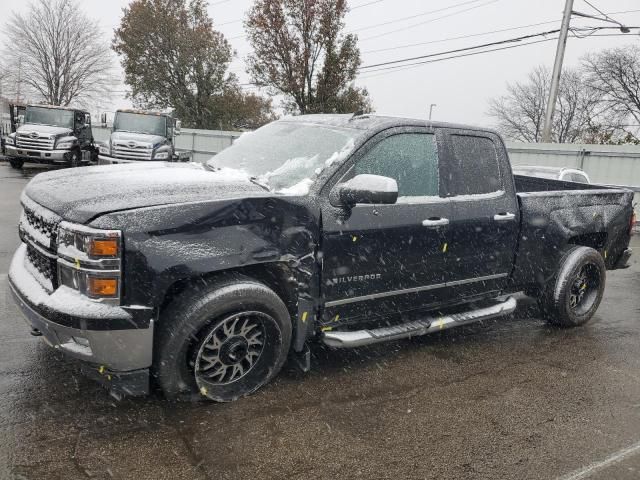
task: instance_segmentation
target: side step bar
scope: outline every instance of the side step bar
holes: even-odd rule
[[[512,296],[491,306],[466,312],[438,317],[430,317],[394,326],[369,330],[347,331],[332,331],[324,332],[321,338],[326,345],[338,348],[350,348],[423,335],[479,321],[510,314],[516,310],[517,302]]]

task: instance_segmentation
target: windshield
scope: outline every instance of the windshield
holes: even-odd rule
[[[115,116],[113,127],[114,131],[120,131],[146,134],[162,136],[166,136],[166,117],[159,115],[149,115],[125,112],[117,112]]]
[[[25,117],[25,123],[30,124],[36,124],[63,127],[73,129],[73,120],[74,116],[73,111],[69,110],[58,109],[39,107],[27,107]]]
[[[281,121],[272,123],[253,132],[246,133],[233,144],[207,162],[208,167],[214,169],[233,169],[240,170],[252,177],[271,190],[284,193],[305,194],[313,179],[328,164],[346,157],[351,150],[357,131],[349,129],[323,126],[294,122]]]

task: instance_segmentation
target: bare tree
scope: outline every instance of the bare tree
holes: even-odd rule
[[[600,142],[604,138],[612,138],[620,129],[620,116],[602,103],[602,96],[600,92],[592,88],[584,73],[574,69],[565,69],[562,76],[552,129],[552,137],[555,142],[563,143],[586,142]],[[491,100],[488,113],[497,120],[497,128],[505,136],[514,140],[528,142],[540,142],[541,140],[551,75],[546,67],[537,67],[529,75],[527,81],[507,85],[507,95]]]
[[[66,106],[73,102],[81,104],[90,102],[105,95],[114,84],[113,75],[113,58],[108,41],[101,37],[98,23],[84,14],[76,0],[34,0],[25,14],[13,13],[8,22],[5,30],[7,41],[4,47],[4,67],[8,73],[10,85],[28,89],[27,96],[40,99],[49,104]]]
[[[640,124],[640,47],[634,45],[607,50],[585,56],[583,60],[583,67],[587,73],[590,84],[601,96],[602,102],[618,114],[628,119],[632,118],[635,124]]]

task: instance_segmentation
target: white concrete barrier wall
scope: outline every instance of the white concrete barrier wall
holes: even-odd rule
[[[530,165],[580,168],[586,171],[593,183],[624,186],[636,191],[635,202],[640,201],[640,146],[632,145],[600,145],[578,144],[531,144],[511,142],[506,142],[512,165]]]

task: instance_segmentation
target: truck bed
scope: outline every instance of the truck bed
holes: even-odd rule
[[[628,190],[525,176],[515,175],[516,191],[521,213],[521,235],[516,257],[513,279],[517,286],[530,285],[531,279],[535,279],[539,285],[544,284],[555,272],[565,245],[574,243],[594,247],[603,254],[608,269],[614,268],[628,244],[630,220],[633,212],[633,192]]]

